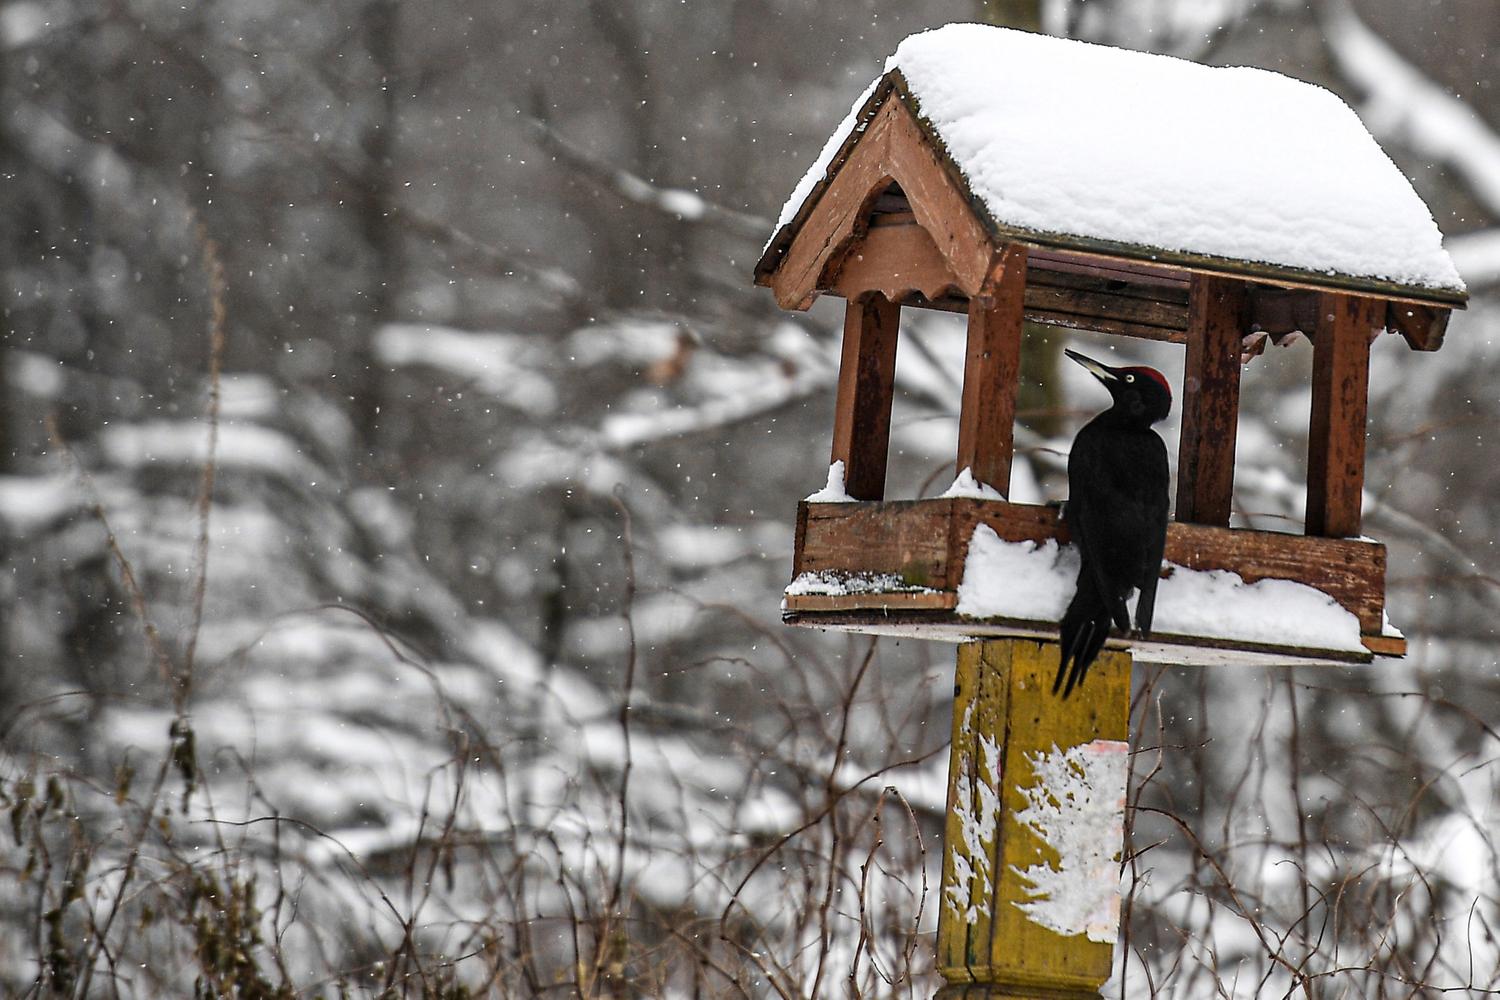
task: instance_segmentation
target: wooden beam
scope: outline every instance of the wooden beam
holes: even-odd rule
[[[847,302],[830,461],[844,461],[846,493],[858,500],[880,500],[884,496],[900,307],[880,295],[873,294]]]
[[[874,290],[895,303],[914,295],[932,300],[950,294],[960,286],[960,280],[952,272],[937,246],[926,230],[916,223],[878,225],[873,220],[870,229],[848,251],[842,260],[837,273],[826,289],[849,300]]]
[[[981,294],[970,300],[966,355],[958,433],[957,470],[970,469],[975,478],[1005,494],[1009,494],[1019,373],[1027,262],[1026,247],[1011,243],[998,254]]]
[[[1422,351],[1436,351],[1441,347],[1451,313],[1449,309],[1432,306],[1424,306],[1391,301],[1386,312],[1386,328],[1402,335],[1412,349]]]
[[[1081,1000],[1093,999],[1109,976],[1120,911],[1114,856],[1122,850],[1127,777],[1131,658],[1128,653],[1106,649],[1094,664],[1085,682],[1066,702],[1051,693],[1059,658],[1056,643],[1010,640],[968,643],[958,647],[941,886],[938,896],[937,965],[948,986],[938,993],[940,1000],[1018,997]],[[1034,915],[1037,873],[1058,867],[1058,845],[1042,839],[1027,807],[1047,794],[1047,771],[1059,767],[1086,785],[1104,808],[1088,829],[1070,831],[1101,864],[1089,876],[1106,888],[1090,912],[1070,914],[1066,924]]]
[[[802,504],[799,510],[798,546],[794,560],[795,572],[893,574],[908,585],[955,592],[962,581],[968,546],[979,523],[988,526],[1004,542],[1068,543],[1070,536],[1054,507],[967,498],[932,498],[874,504]],[[1357,617],[1363,634],[1381,634],[1386,562],[1385,547],[1379,543],[1353,539],[1307,537],[1287,533],[1175,523],[1168,526],[1165,559],[1193,570],[1229,570],[1251,583],[1268,578],[1301,582],[1326,593]]]
[[[1246,284],[1241,281],[1195,274],[1190,285],[1189,325],[1183,381],[1176,509],[1176,519],[1180,522],[1228,526],[1231,511],[1240,387],[1242,337],[1248,332]]]
[[[1329,537],[1354,537],[1359,535],[1364,471],[1370,341],[1384,326],[1386,307],[1380,300],[1332,292],[1321,293],[1317,330],[1313,339],[1312,406],[1309,435],[1306,534]]]

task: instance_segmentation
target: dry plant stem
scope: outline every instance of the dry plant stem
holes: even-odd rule
[[[623,598],[623,615],[626,632],[626,659],[622,698],[618,715],[624,753],[619,783],[618,802],[620,817],[620,828],[615,860],[615,867],[602,934],[605,940],[596,944],[596,964],[605,960],[612,935],[609,922],[623,920],[620,910],[624,887],[629,831],[628,798],[629,783],[634,762],[632,753],[630,716],[638,657],[633,611],[636,587],[634,561],[633,525],[630,511],[623,498],[620,488],[616,487],[613,499],[621,518],[625,582]]]
[[[227,283],[217,244],[209,235],[203,223],[199,220],[195,227],[208,280],[210,312],[209,331],[209,396],[206,414],[209,434],[207,456],[203,466],[196,506],[199,529],[194,551],[192,573],[193,581],[192,614],[183,661],[183,689],[177,709],[181,712],[187,698],[194,667],[197,644],[201,630],[206,593],[210,532],[210,518],[215,481],[221,402],[221,374],[223,357],[227,346],[226,307]]]
[[[829,810],[831,839],[829,864],[823,897],[819,911],[819,933],[822,944],[811,990],[811,995],[818,996],[831,946],[829,914],[835,892],[836,878],[842,866],[840,862],[842,841],[837,810]],[[854,703],[862,682],[874,659],[877,647],[877,638],[871,637],[854,677],[846,689],[841,704],[840,724],[833,757],[824,786],[825,802],[837,799],[837,777],[848,746],[848,729]]]

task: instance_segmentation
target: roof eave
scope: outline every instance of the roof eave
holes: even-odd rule
[[[1028,230],[998,222],[973,191],[936,130],[924,114],[899,68],[887,71],[855,117],[856,124],[826,168],[824,175],[811,189],[791,220],[776,231],[754,268],[755,284],[766,287],[812,210],[864,132],[864,128],[891,92],[899,95],[967,201],[974,214],[997,244],[1009,240],[1036,246],[1090,253],[1229,276],[1268,284],[1361,293],[1385,299],[1464,310],[1469,297],[1467,291],[1399,283],[1362,276],[1339,274],[1152,247],[1067,234]]]

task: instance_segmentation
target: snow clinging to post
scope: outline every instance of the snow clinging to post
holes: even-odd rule
[[[981,734],[979,741],[984,760],[982,772],[977,766],[971,753],[965,751],[960,758],[961,774],[957,777],[954,815],[959,819],[961,843],[948,845],[954,879],[946,888],[946,903],[952,913],[969,924],[991,914],[988,896],[993,877],[990,853],[994,846],[999,825],[1001,802],[1000,788],[1001,768],[999,747],[993,738]],[[961,736],[966,737],[972,733],[973,702],[967,706],[960,728]]]
[[[830,463],[826,484],[823,488],[806,497],[806,502],[819,503],[851,502],[855,499],[846,493],[845,480],[845,464],[841,459]]]
[[[1057,859],[1055,865],[1049,856],[1039,863],[1011,869],[1029,884],[1030,900],[1014,903],[1030,920],[1066,937],[1085,933],[1091,941],[1113,943],[1117,934],[1120,904],[1118,858],[1123,840],[1123,819],[1128,771],[1128,744],[1121,741],[1097,740],[1062,751],[1054,744],[1051,751],[1025,754],[1037,782],[1020,790],[1027,804],[1014,818],[1034,834]]]

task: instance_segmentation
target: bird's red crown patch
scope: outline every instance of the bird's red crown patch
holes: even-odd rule
[[[1173,395],[1171,387],[1166,378],[1161,372],[1153,368],[1141,366],[1132,368],[1128,370],[1152,379],[1158,383],[1167,393],[1170,400]]]

